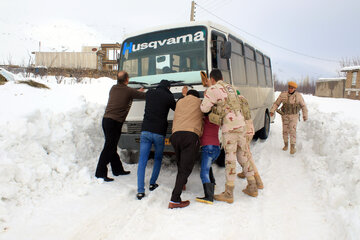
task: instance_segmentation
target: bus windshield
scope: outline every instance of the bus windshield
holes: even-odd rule
[[[174,83],[189,84],[194,84],[201,83],[200,71],[206,71],[206,46],[207,32],[205,27],[201,26],[186,27],[161,31],[149,33],[126,39],[122,45],[121,56],[118,68],[128,72],[131,78],[129,84],[139,84],[145,87],[157,85],[163,78]]]

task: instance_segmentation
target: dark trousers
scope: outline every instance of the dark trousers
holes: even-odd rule
[[[181,202],[180,196],[182,192],[183,187],[187,182],[187,180],[192,171],[196,160],[199,156],[200,142],[198,135],[192,132],[184,131],[180,131],[173,134],[170,139],[171,143],[174,148],[176,156],[177,162],[178,171],[176,179],[175,186],[172,192],[171,201],[176,202]]]
[[[95,175],[96,177],[101,178],[107,177],[107,170],[108,172],[107,165],[110,163],[113,174],[116,175],[124,171],[120,158],[117,152],[117,146],[121,135],[121,131],[123,123],[114,120],[109,118],[103,118],[102,123],[102,127],[104,132],[105,138],[105,144],[100,156]]]

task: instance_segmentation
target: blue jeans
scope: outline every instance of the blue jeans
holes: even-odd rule
[[[138,189],[138,193],[145,193],[144,184],[145,171],[148,160],[152,145],[153,143],[155,150],[154,163],[152,175],[150,180],[150,184],[155,184],[160,172],[161,164],[162,163],[163,151],[165,143],[165,136],[159,134],[153,133],[146,131],[142,131],[140,138],[140,153],[138,165],[137,177]]]
[[[215,145],[205,145],[207,146],[202,146],[201,151],[201,166],[200,177],[203,184],[206,183],[210,183],[209,172],[211,165],[218,157],[220,153],[220,147]]]

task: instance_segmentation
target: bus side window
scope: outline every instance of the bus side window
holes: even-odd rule
[[[267,86],[272,87],[273,85],[272,78],[271,63],[270,58],[269,58],[266,56],[264,56],[265,62],[265,74],[267,85]]]
[[[245,45],[245,61],[247,80],[249,85],[252,86],[256,86],[258,85],[257,76],[257,71],[255,59],[255,52],[254,48],[246,44]]]
[[[243,45],[242,41],[230,35],[229,40],[232,44],[231,65],[233,84],[237,86],[242,86],[247,84],[246,78],[245,61],[244,56]]]
[[[212,68],[218,68],[217,59],[217,36],[213,34],[212,33],[211,46],[212,44],[211,49],[212,64]]]
[[[225,42],[226,40],[225,36],[222,34],[214,32],[212,32],[212,38],[211,36],[212,44],[211,52],[212,56],[212,68],[218,68],[222,73],[224,81],[231,84],[231,80],[229,68],[229,61],[230,60],[221,58],[220,53],[221,44]]]

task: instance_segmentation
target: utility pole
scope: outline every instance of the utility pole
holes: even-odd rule
[[[190,21],[195,21],[195,2],[196,1],[192,0],[191,5],[191,10]]]

